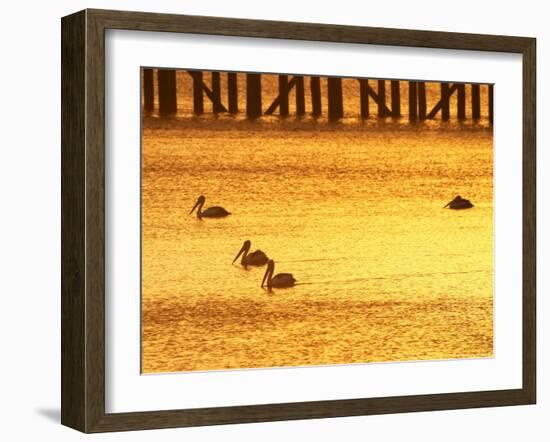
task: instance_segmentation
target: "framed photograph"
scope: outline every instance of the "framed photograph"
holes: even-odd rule
[[[535,38],[95,10],[87,10],[62,18],[62,423],[84,432],[97,432],[532,404],[536,403],[535,286],[536,277]]]

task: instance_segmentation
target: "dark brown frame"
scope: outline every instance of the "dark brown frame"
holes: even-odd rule
[[[62,423],[84,432],[98,432],[347,416],[529,404],[535,404],[536,398],[536,122],[536,42],[534,38],[297,23],[101,10],[84,10],[62,19],[62,348]],[[105,198],[105,123],[104,46],[106,29],[138,30],[302,40],[518,53],[523,57],[523,363],[523,386],[519,389],[291,403],[109,414],[105,413],[105,306],[104,302]]]

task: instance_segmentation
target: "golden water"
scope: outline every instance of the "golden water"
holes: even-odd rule
[[[271,117],[252,122],[240,117],[192,117],[183,113],[175,119],[144,117],[142,147],[142,365],[143,373],[439,359],[493,356],[493,145],[491,129],[485,124],[430,122],[412,126],[404,122],[370,120],[365,124],[353,118],[331,125],[322,120]],[[295,288],[266,291],[260,288],[264,268],[245,269],[230,263],[246,238],[252,240],[252,250],[260,248],[276,261],[276,272],[292,272],[299,283]],[[206,206],[221,205],[233,214],[224,219],[199,219],[188,213],[200,194],[206,195]],[[462,212],[441,209],[456,193],[472,200],[476,207]]]

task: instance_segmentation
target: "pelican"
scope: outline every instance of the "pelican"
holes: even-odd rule
[[[463,199],[460,195],[458,195],[451,201],[446,205],[445,204],[444,208],[450,207],[448,208],[456,210],[466,209],[474,207],[474,205],[468,200],[467,199]]]
[[[293,287],[296,281],[292,274],[288,273],[280,273],[273,276],[275,265],[274,261],[271,258],[267,263],[267,268],[263,278],[261,286],[262,288],[266,285],[269,290],[273,287],[278,288],[282,288]]]
[[[189,214],[193,213],[193,212],[197,207],[197,218],[201,219],[201,218],[205,217],[210,218],[221,218],[230,215],[230,213],[222,207],[216,206],[208,208],[202,212],[202,208],[205,202],[205,198],[202,194],[197,200],[195,204]]]
[[[242,255],[241,264],[246,270],[248,266],[261,266],[265,265],[268,261],[268,257],[263,251],[259,250],[249,253],[251,246],[251,240],[245,240],[240,250],[234,259],[232,263],[234,264],[237,259]]]

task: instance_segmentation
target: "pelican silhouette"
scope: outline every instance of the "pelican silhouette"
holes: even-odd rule
[[[202,211],[202,208],[205,202],[205,198],[202,194],[197,200],[195,204],[189,214],[193,213],[193,212],[197,207],[197,218],[201,219],[201,218],[205,217],[210,218],[221,218],[230,215],[230,213],[222,207],[216,206],[211,207],[206,209],[207,210]]]
[[[274,261],[271,258],[267,263],[267,268],[262,281],[261,287],[267,286],[270,291],[272,287],[279,288],[284,288],[293,287],[296,281],[292,274],[288,273],[280,273],[273,276],[275,265]]]
[[[474,205],[468,200],[467,199],[463,199],[460,195],[458,195],[451,201],[446,205],[445,204],[444,208],[450,207],[448,208],[456,210],[466,209],[474,207]]]
[[[242,254],[241,264],[246,270],[248,266],[261,266],[265,265],[268,261],[268,257],[263,251],[259,250],[249,253],[251,246],[251,240],[245,240],[240,250],[234,259],[232,263],[234,263]]]

